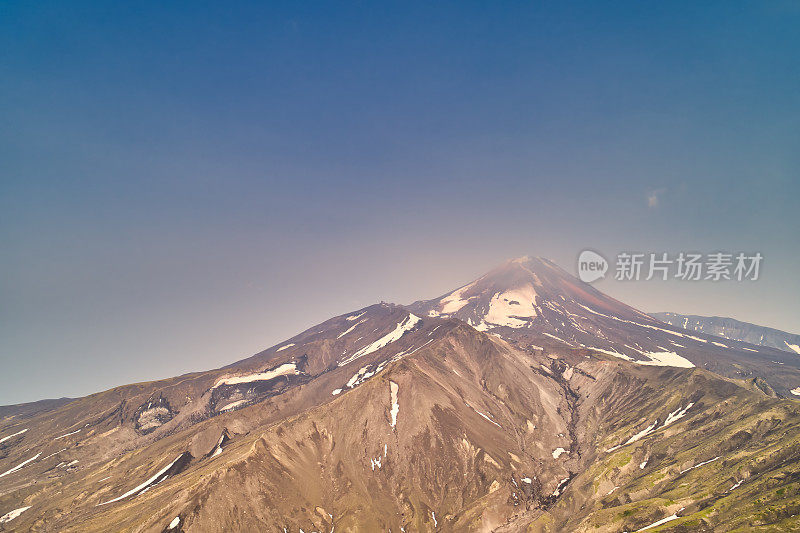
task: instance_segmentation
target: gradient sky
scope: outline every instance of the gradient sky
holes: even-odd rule
[[[217,367],[249,355],[332,316],[381,300],[403,303],[439,296],[509,258],[528,254],[550,257],[573,273],[578,252],[588,246],[610,257],[621,251],[760,251],[765,257],[761,280],[753,283],[599,282],[598,288],[643,310],[722,315],[800,333],[800,216],[800,4],[794,1],[653,3],[475,2],[60,2],[35,0],[0,2],[0,404],[86,394],[118,385]]]

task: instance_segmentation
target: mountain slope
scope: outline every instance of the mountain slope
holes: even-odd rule
[[[757,380],[780,396],[791,396],[791,391],[800,387],[800,358],[781,350],[733,340],[722,341],[716,336],[668,325],[605,295],[590,285],[582,282],[546,259],[525,257],[510,261],[465,286],[433,300],[415,302],[409,308],[420,316],[460,318],[480,330],[498,334],[509,340],[541,347],[586,348],[645,365],[693,367],[699,366],[727,377]]]
[[[651,316],[661,321],[690,331],[701,332],[731,340],[743,341],[754,345],[770,347],[800,355],[800,335],[794,334],[771,328],[724,317],[710,317],[663,312],[661,313],[650,313]]]
[[[546,513],[536,510],[520,517],[502,531],[636,531],[669,518],[661,530],[680,531],[793,531],[800,527],[796,516],[800,506],[800,429],[797,403],[766,398],[755,388],[749,389],[696,369],[673,375],[649,376],[642,380],[640,393],[620,395],[614,383],[600,393],[610,400],[602,407],[610,411],[598,427],[597,456],[590,466],[571,481],[569,489]]]
[[[405,307],[379,304],[333,318],[263,352],[220,369],[120,387],[39,411],[16,407],[0,420],[0,530],[19,531],[510,531],[632,531],[676,515],[662,527],[694,531],[765,530],[800,528],[796,510],[800,485],[800,403],[768,396],[765,382],[726,378],[698,367],[659,365],[647,350],[680,330],[659,323],[573,279],[551,263],[526,260],[503,266],[459,294]],[[688,349],[679,356],[699,361],[703,354]],[[625,343],[633,348],[627,358],[620,356]],[[584,339],[609,348],[585,347]],[[525,296],[531,305],[520,313]]]

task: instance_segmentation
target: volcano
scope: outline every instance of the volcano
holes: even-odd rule
[[[698,366],[728,377],[754,380],[771,392],[786,397],[800,384],[800,357],[776,348],[718,336],[693,329],[689,330],[661,321],[610,297],[574,277],[547,259],[523,257],[509,261],[467,285],[432,300],[416,302],[408,307],[423,316],[459,318],[478,329],[524,344],[549,348],[589,349],[643,365],[670,366],[689,368]]]
[[[82,398],[0,408],[0,529],[12,531],[278,531],[498,531],[634,531],[643,529],[685,531],[786,530],[799,527],[800,405],[789,398],[800,383],[789,353],[667,325],[584,284],[548,260],[523,258],[511,261],[444,296],[407,305],[377,304],[334,317],[259,353],[218,369],[119,387]]]

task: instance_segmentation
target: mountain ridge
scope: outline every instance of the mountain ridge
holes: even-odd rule
[[[0,530],[85,531],[398,531],[634,531],[670,517],[669,525],[694,531],[798,526],[794,499],[800,492],[800,403],[778,398],[765,377],[721,376],[702,367],[704,341],[682,354],[702,364],[683,366],[679,360],[645,355],[651,345],[688,332],[662,324],[578,282],[559,268],[527,259],[509,262],[472,283],[473,290],[403,306],[381,303],[333,317],[261,352],[218,369],[109,389],[29,416],[6,414],[0,425]],[[719,358],[741,356],[737,347],[711,350]],[[596,347],[580,342],[594,333]]]
[[[665,323],[604,294],[589,284],[582,282],[547,259],[525,257],[509,261],[471,282],[434,299],[416,301],[408,307],[419,314],[434,317],[456,317],[481,330],[544,347],[564,346],[590,349],[641,364],[692,366],[701,366],[724,376],[765,381],[781,396],[790,397],[800,385],[800,358],[790,356],[785,351],[734,340],[722,342],[716,336]]]
[[[667,312],[658,312],[649,314],[660,321],[692,331],[699,331],[730,340],[738,340],[760,346],[770,347],[800,355],[800,335],[773,328],[739,320],[728,317],[679,314]]]

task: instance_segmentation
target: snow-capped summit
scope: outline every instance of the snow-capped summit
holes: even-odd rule
[[[416,302],[408,308],[422,317],[457,317],[480,331],[486,331],[525,345],[553,349],[585,349],[645,365],[668,366],[687,368],[701,366],[730,377],[761,377],[782,394],[786,394],[800,378],[800,366],[797,361],[776,350],[692,331],[660,321],[603,293],[573,276],[548,259],[537,257],[523,257],[510,260],[475,280],[438,298]]]
[[[436,299],[413,303],[411,308],[429,316],[452,316],[471,323],[480,331],[496,327],[525,328],[546,324],[554,312],[562,316],[586,314],[581,305],[590,305],[603,313],[613,313],[629,320],[640,320],[650,323],[657,323],[652,318],[604,294],[569,274],[551,261],[540,257],[532,258],[525,256],[507,262],[470,283]]]

